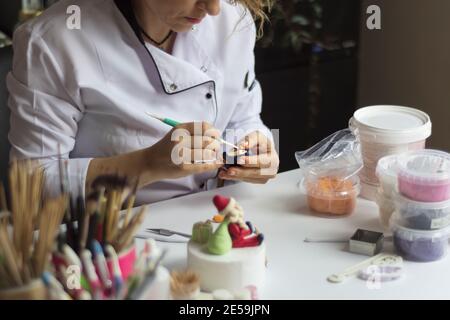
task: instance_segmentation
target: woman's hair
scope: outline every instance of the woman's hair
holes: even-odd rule
[[[257,23],[257,34],[259,39],[263,35],[263,31],[264,23],[269,20],[265,10],[270,11],[272,7],[274,0],[229,0],[230,3],[235,4],[240,4],[244,6],[250,12]]]

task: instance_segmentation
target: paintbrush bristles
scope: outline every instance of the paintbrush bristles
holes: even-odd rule
[[[54,200],[42,201],[42,192],[44,181],[44,174],[42,168],[29,161],[13,161],[9,171],[9,178],[11,214],[3,211],[0,217],[0,277],[5,277],[0,283],[0,288],[19,286],[30,282],[33,278],[40,277],[46,266],[52,250],[55,235],[65,210],[66,196],[62,196]],[[6,204],[4,192],[0,189],[1,207],[5,209]],[[34,237],[35,229],[40,229],[38,237]]]
[[[19,269],[17,255],[15,252],[13,245],[10,241],[8,234],[7,227],[2,227],[0,231],[0,248],[2,255],[5,259],[5,266],[7,269],[13,280],[16,285],[22,285],[23,281]]]
[[[159,117],[147,111],[146,114],[151,117],[160,121],[164,121],[164,118]]]
[[[8,209],[6,197],[6,194],[5,189],[3,183],[0,183],[0,210],[3,211],[7,211]]]
[[[139,184],[139,179],[136,180],[126,203],[127,205],[124,220],[119,221],[120,211],[125,201],[127,194],[130,190],[128,184],[118,182],[127,180],[119,177],[101,176],[96,179],[95,188],[102,186],[108,190],[105,194],[104,200],[102,201],[103,205],[98,208],[98,213],[101,218],[100,220],[103,224],[100,229],[102,234],[97,234],[97,239],[99,239],[105,244],[111,244],[118,253],[131,244],[137,229],[142,222],[145,211],[143,207],[139,213],[132,215],[132,208],[136,198],[136,194]],[[88,198],[91,199],[93,195]]]
[[[33,257],[34,267],[34,275],[38,276],[42,274],[45,268],[57,234],[58,228],[62,220],[67,202],[67,197],[63,195],[58,198],[47,201],[42,209],[41,219],[39,225],[39,234]]]
[[[143,206],[138,213],[133,216],[130,222],[126,227],[122,228],[119,235],[115,240],[114,245],[117,252],[120,252],[130,246],[138,229],[142,223],[144,219],[147,210],[147,206]]]

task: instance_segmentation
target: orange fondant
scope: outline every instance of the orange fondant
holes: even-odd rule
[[[218,214],[213,217],[213,221],[217,223],[221,223],[224,219],[224,216],[219,214]]]
[[[354,210],[356,203],[356,199],[357,193],[351,180],[347,179],[345,180],[334,177],[323,177],[311,182],[307,182],[307,198],[310,208],[317,212],[341,215],[351,214]]]

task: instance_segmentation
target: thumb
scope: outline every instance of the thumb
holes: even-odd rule
[[[238,147],[244,149],[251,149],[257,146],[258,144],[258,133],[259,132],[255,131],[246,136],[239,142]]]

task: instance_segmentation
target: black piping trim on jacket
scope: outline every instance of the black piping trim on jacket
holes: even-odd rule
[[[157,70],[160,81],[163,89],[165,93],[169,95],[173,95],[179,93],[210,83],[212,83],[214,88],[215,108],[216,110],[214,122],[216,122],[218,115],[218,109],[216,91],[216,85],[214,80],[210,80],[188,88],[175,92],[170,92],[166,91],[162,77],[155,60],[145,44],[145,42],[141,34],[139,26],[133,11],[132,6],[130,0],[114,0],[117,7],[129,24],[137,37],[139,41],[144,47],[148,53],[152,60]]]

